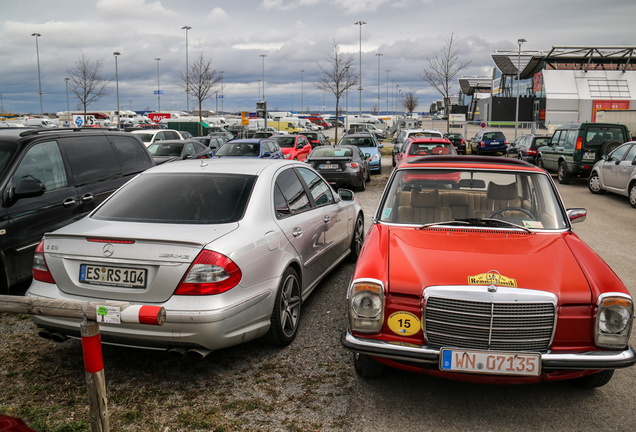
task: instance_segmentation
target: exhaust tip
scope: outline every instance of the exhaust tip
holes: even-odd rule
[[[44,339],[50,340],[51,334],[52,332],[48,330],[44,329],[40,329],[37,333],[38,336]]]
[[[55,342],[62,343],[60,342],[64,342],[68,339],[66,335],[63,334],[58,332],[55,332],[50,334],[49,339]]]
[[[183,348],[172,348],[168,350],[168,353],[171,357],[176,358],[181,358],[185,357],[187,353],[185,349]]]
[[[191,358],[198,359],[203,359],[213,351],[207,349],[201,348],[194,348],[187,351],[187,355]]]

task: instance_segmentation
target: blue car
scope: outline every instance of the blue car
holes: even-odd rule
[[[370,154],[370,168],[372,174],[381,174],[381,155],[380,150],[384,146],[379,143],[373,134],[367,133],[355,133],[353,134],[348,134],[341,138],[337,145],[354,145],[360,148],[363,154]]]
[[[507,153],[508,143],[504,134],[500,131],[479,131],[472,139],[470,144],[472,154],[479,154],[500,152]]]
[[[214,153],[214,158],[227,157],[240,157],[263,158],[283,159],[284,157],[283,153],[278,144],[275,140],[267,138],[260,139],[239,139],[230,141],[226,143]]]

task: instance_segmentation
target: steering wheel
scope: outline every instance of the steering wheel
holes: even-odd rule
[[[492,213],[489,217],[492,218],[506,211],[519,211],[527,215],[533,219],[531,220],[536,220],[533,214],[529,211],[525,209],[517,207],[503,207]]]

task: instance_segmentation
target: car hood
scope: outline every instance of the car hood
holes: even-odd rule
[[[421,296],[423,289],[430,286],[471,285],[469,278],[495,270],[505,277],[513,280],[517,288],[547,291],[557,295],[561,304],[590,304],[592,296],[589,285],[576,259],[561,233],[540,233],[532,234],[516,231],[427,228],[423,230],[412,228],[394,227],[390,229],[389,244],[389,293]]]

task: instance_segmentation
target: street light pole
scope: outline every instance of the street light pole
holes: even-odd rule
[[[515,128],[515,143],[517,139],[518,129],[519,104],[519,92],[520,70],[520,59],[521,45],[528,41],[524,39],[518,39],[518,53],[517,76],[517,86],[516,105]]]
[[[185,29],[186,31],[186,91],[186,111],[189,116],[189,93],[190,89],[189,88],[189,74],[188,53],[188,30],[192,29],[192,27],[188,26],[184,26],[180,29]]]
[[[158,109],[159,113],[161,111],[160,106],[160,91],[161,93],[160,87],[160,83],[159,64],[160,58],[155,58],[155,59],[157,62],[157,68],[158,86],[157,90],[158,98]]]
[[[114,52],[113,54],[115,58],[116,72],[116,84],[117,106],[117,126],[118,130],[121,130],[120,123],[120,105],[119,100],[118,79],[118,63],[117,59],[121,54],[118,52]]]
[[[304,74],[305,70],[300,70],[301,74],[301,108],[300,112],[302,113],[303,112],[304,94],[304,87],[303,89],[304,83]]]
[[[386,99],[386,114],[388,117],[389,113],[389,74],[390,70],[386,70],[387,74],[387,80]]]
[[[36,47],[37,59],[38,71],[39,93],[41,112],[42,117],[43,115],[42,89],[41,86],[40,66],[39,57],[39,50],[38,37],[42,37],[40,33],[34,33],[30,36],[35,36],[36,40]]]
[[[346,103],[345,120],[344,124],[345,128],[344,134],[346,134],[348,130],[348,98],[349,88],[347,85],[346,94]],[[348,85],[349,77],[349,67],[348,65],[345,69],[346,73],[345,74]]]
[[[378,58],[378,97],[377,95],[378,101],[378,115],[380,112],[380,104],[381,100],[380,93],[380,57],[384,54],[379,53],[375,53]]]
[[[361,35],[362,25],[367,24],[367,23],[363,21],[359,21],[354,23],[354,25],[359,25],[360,27],[359,34],[360,32],[359,43],[359,89],[358,87],[359,93],[359,114],[361,117],[362,113],[362,91],[363,89],[361,81],[361,75],[362,71],[361,66]]]
[[[68,89],[68,83],[70,79],[71,78],[65,78],[66,89],[67,107],[67,120],[69,123],[69,127],[72,127],[71,121],[72,123],[72,117],[70,111],[70,107]]]
[[[395,100],[395,112],[396,116],[399,110],[398,105],[398,94],[400,85],[398,84],[396,85]]]
[[[221,115],[223,115],[224,109],[224,101],[223,84],[224,86],[223,75],[224,71],[220,71],[221,79]]]
[[[262,90],[262,100],[265,101],[265,93],[264,89],[265,85],[264,74],[264,59],[266,56],[265,54],[261,54],[260,56],[262,59],[262,81],[263,85]]]

